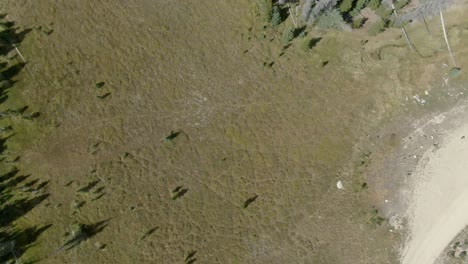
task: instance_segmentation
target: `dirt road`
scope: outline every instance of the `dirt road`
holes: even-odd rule
[[[468,135],[468,117],[464,114],[462,124],[446,136],[440,149],[427,151],[420,161],[415,183],[415,190],[413,199],[408,211],[411,211],[409,224],[411,235],[404,253],[402,264],[432,264],[450,242],[468,223],[468,182],[468,138],[464,138]]]

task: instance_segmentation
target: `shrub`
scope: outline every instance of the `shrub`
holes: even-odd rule
[[[380,33],[384,31],[387,24],[384,20],[380,19],[380,20],[371,25],[368,31],[368,32],[371,36],[375,36]]]
[[[367,5],[367,6],[373,10],[376,10],[380,5],[380,1],[378,0],[370,0]]]
[[[281,12],[279,7],[275,5],[272,10],[271,20],[271,24],[274,26],[278,26],[282,21],[282,19]]]
[[[312,40],[307,38],[302,38],[300,42],[300,49],[305,52],[309,51],[311,49],[312,45]]]
[[[294,29],[288,28],[287,28],[283,31],[282,38],[283,42],[286,44],[287,44],[294,39],[295,35],[294,34]]]
[[[386,219],[385,218],[380,216],[379,214],[379,210],[375,208],[371,211],[371,214],[370,219],[369,219],[371,224],[376,226],[380,226]]]
[[[357,17],[359,18],[354,18],[353,20],[352,27],[355,29],[362,27],[362,26],[365,22],[365,18],[361,17]]]
[[[350,12],[349,11],[349,15],[354,18],[355,17],[356,17],[360,14],[358,10],[354,9]]]
[[[358,12],[362,10],[369,2],[369,0],[357,0],[355,7],[354,11],[355,10],[359,11]]]
[[[318,17],[317,22],[317,26],[323,29],[330,29],[347,30],[349,27],[345,22],[339,11],[335,9],[336,10],[329,11],[331,12],[324,13]]]
[[[352,8],[355,1],[356,0],[343,0],[340,5],[339,8],[341,13],[345,13],[349,12]]]
[[[382,5],[376,9],[375,12],[375,13],[383,19],[389,19],[393,11],[393,10],[389,8],[384,5]]]

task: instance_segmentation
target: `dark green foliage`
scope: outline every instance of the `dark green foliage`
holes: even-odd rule
[[[462,258],[465,258],[467,255],[467,251],[462,251],[459,256]]]
[[[281,11],[279,7],[275,5],[272,10],[271,21],[272,26],[277,26],[282,23],[282,18]]]
[[[356,8],[354,9],[359,11],[363,9],[369,2],[369,0],[357,0],[355,7]]]
[[[307,35],[306,28],[307,27],[303,26],[301,27],[300,27],[292,29],[293,30],[294,38],[298,37],[302,38],[306,36]]]
[[[355,9],[353,9],[353,10],[349,12],[349,15],[353,18],[358,17],[360,15],[360,11],[359,11]]]
[[[306,52],[314,47],[320,42],[322,38],[320,37],[318,38],[314,38],[310,39],[306,38],[303,38],[300,44],[301,45],[300,48],[305,52]]]
[[[352,8],[355,1],[356,0],[343,0],[340,5],[339,8],[341,13],[345,13],[349,12]]]
[[[366,19],[362,17],[356,17],[358,18],[354,18],[352,23],[352,27],[355,29],[362,27],[363,24],[365,23]]]
[[[380,216],[379,214],[379,210],[375,208],[371,211],[370,218],[370,220],[369,218],[371,224],[376,226],[380,226],[385,220],[385,218]]]
[[[368,31],[368,32],[371,36],[375,36],[380,33],[384,31],[387,24],[385,20],[380,19],[380,20],[371,25]]]
[[[95,84],[95,87],[98,89],[102,88],[105,84],[105,82],[99,82]]]
[[[371,8],[372,10],[376,10],[380,5],[380,0],[370,0],[367,5],[367,7]]]

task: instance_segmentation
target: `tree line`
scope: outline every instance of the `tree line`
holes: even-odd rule
[[[338,30],[351,31],[362,27],[367,19],[361,12],[368,7],[379,18],[368,27],[368,31],[369,35],[376,35],[384,31],[390,27],[401,28],[404,37],[411,51],[416,52],[410,40],[410,37],[406,31],[405,26],[412,21],[423,21],[426,26],[426,30],[430,33],[426,23],[426,17],[440,16],[444,37],[454,68],[456,68],[455,60],[448,40],[443,13],[448,7],[454,3],[454,0],[420,0],[409,5],[412,0],[257,0],[258,14],[263,18],[265,22],[275,26],[287,19],[291,19],[295,28],[302,27],[316,27],[324,29],[334,29]]]

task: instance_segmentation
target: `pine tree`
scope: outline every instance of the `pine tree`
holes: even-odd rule
[[[340,11],[341,13],[345,13],[349,12],[352,8],[355,1],[356,0],[343,0],[340,5],[340,7],[339,5]]]
[[[309,23],[309,24],[313,24],[319,15],[326,12],[331,10],[336,6],[337,2],[337,0],[321,0],[317,2],[318,1],[312,0],[307,0],[304,6],[303,15],[303,19]]]
[[[323,13],[318,17],[316,23],[318,27],[325,29],[335,29],[349,31],[351,30],[351,28],[343,19],[341,13],[336,9],[331,10],[331,11]]]

